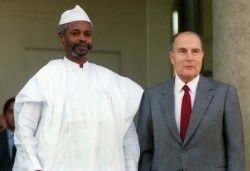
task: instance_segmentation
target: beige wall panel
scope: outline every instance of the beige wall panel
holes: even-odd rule
[[[149,87],[164,81],[172,77],[173,70],[169,58],[168,53],[169,43],[171,38],[173,34],[172,27],[172,13],[174,9],[174,0],[147,0],[147,69],[147,87]]]

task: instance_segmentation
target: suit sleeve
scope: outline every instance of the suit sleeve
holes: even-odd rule
[[[228,164],[227,162],[228,167],[228,171],[245,171],[245,164],[244,143],[244,136],[242,120],[240,106],[238,97],[235,88],[231,86],[228,91],[226,100],[224,124],[225,124],[225,128],[224,130],[227,146],[227,158]]]
[[[140,107],[139,116],[138,125],[137,129],[138,133],[140,148],[139,170],[140,171],[150,171],[151,169],[153,155],[154,149],[154,145],[152,127],[152,123],[150,106],[150,102],[147,91],[145,91],[143,95]]]

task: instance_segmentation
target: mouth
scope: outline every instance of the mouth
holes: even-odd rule
[[[72,56],[77,57],[84,57],[88,54],[90,49],[88,44],[86,43],[78,43],[74,45],[72,49],[72,53],[71,51]]]
[[[89,46],[85,43],[78,43],[80,44],[76,44],[74,48],[76,52],[77,51],[80,52],[80,53],[89,51]]]
[[[78,49],[80,51],[87,51],[88,49],[88,47],[86,46],[77,46],[76,49]]]
[[[80,44],[76,44],[75,47],[81,49],[87,49],[88,47],[89,46],[85,43],[78,43]]]
[[[184,67],[188,69],[195,68],[193,66],[186,66]]]

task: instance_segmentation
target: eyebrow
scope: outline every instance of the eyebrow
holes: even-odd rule
[[[187,50],[187,48],[181,47],[176,50],[178,51],[183,50]]]
[[[191,49],[197,51],[203,51],[199,48],[193,48],[195,49]]]
[[[181,47],[176,50],[178,51],[183,50],[187,50],[187,48],[183,47]],[[203,51],[199,48],[192,48],[191,50],[199,51]]]

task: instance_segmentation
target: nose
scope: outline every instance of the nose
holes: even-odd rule
[[[80,34],[78,39],[80,43],[81,42],[86,42],[86,36],[84,34]]]
[[[193,57],[192,52],[187,52],[186,59],[187,61],[188,59],[188,61],[193,59]]]

